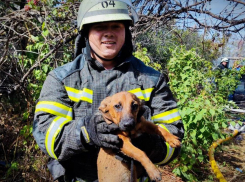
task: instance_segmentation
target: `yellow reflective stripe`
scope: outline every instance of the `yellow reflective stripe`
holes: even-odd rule
[[[90,99],[86,97],[82,96],[81,99],[81,100],[91,103],[93,102],[92,99]]]
[[[155,164],[158,165],[159,165],[167,163],[171,158],[175,150],[175,148],[172,148],[167,142],[165,143],[167,147],[167,152],[166,156],[164,160],[158,163]]]
[[[49,155],[53,158],[57,159],[57,157],[54,152],[54,148],[55,140],[57,136],[62,129],[64,125],[71,121],[71,120],[58,116],[52,122],[47,131],[45,139],[45,143],[46,149]]]
[[[86,142],[86,143],[90,143],[90,138],[88,133],[84,125],[83,127],[82,125],[81,130],[81,131]]]
[[[89,89],[85,88],[84,88],[82,92],[81,100],[86,101],[90,103],[92,103],[93,102],[92,97],[93,99],[93,91]]]
[[[175,109],[174,109],[161,113],[157,115],[153,116],[152,116],[151,120],[152,118],[153,122],[162,123],[172,123],[176,121],[181,119],[181,117],[179,113],[177,108]]]
[[[71,100],[75,102],[79,102],[81,100],[79,98],[73,97],[68,95],[68,96],[70,99]]]
[[[92,97],[93,99],[93,91],[89,89],[85,88],[82,89],[84,90],[77,90],[77,89],[65,86],[65,88],[68,94],[68,96],[71,100],[75,102],[79,102],[80,100],[85,101],[91,103],[93,102]]]
[[[68,119],[72,120],[73,116],[72,112],[72,108],[66,106],[57,102],[49,101],[40,101],[36,106],[36,108],[35,113],[41,111],[45,112],[58,116],[64,117]]]
[[[84,87],[83,91],[89,94],[93,95],[93,90],[92,90],[85,88]]]
[[[65,89],[68,91],[70,91],[78,94],[79,93],[82,91],[75,89],[71,87],[65,86]]]
[[[169,161],[171,158],[173,154],[175,149],[170,147],[168,143],[166,141],[167,149],[167,153],[165,159],[161,162],[156,164],[158,165],[163,164]],[[169,132],[169,131],[166,126],[165,126],[162,124],[156,124],[159,126],[163,128],[167,131]]]
[[[65,86],[65,90],[66,89],[68,93],[68,97],[73,101],[75,102],[79,102],[80,99],[74,96],[80,95],[81,91],[70,87]],[[73,94],[69,94],[70,92],[75,94],[74,95],[73,97]]]
[[[136,89],[135,89],[131,91],[127,91],[134,94],[140,99],[143,100],[145,100],[145,99],[142,93],[140,88]]]
[[[161,127],[170,133],[169,130],[166,128],[167,127],[162,124],[156,124]]]
[[[128,91],[129,92],[134,94],[140,99],[147,101],[151,100],[150,99],[151,94],[154,88],[150,88],[143,90],[140,89],[142,88],[138,88]]]
[[[137,89],[134,89],[127,92],[133,93],[136,94],[134,93],[141,92],[141,89],[139,88],[135,88]]]

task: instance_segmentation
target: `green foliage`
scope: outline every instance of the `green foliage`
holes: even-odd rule
[[[59,19],[66,18],[67,14],[72,12],[68,11],[68,6],[64,6],[59,8],[50,6],[46,6],[58,3],[55,1],[34,1],[30,0],[27,5],[32,9],[40,10],[40,8],[44,5],[46,9],[45,10],[53,13],[45,16],[45,21],[42,22],[33,20],[32,24],[26,24],[27,29],[34,29],[37,31],[31,32],[30,30],[25,54],[18,54],[14,56],[18,61],[20,67],[28,72],[29,69],[40,61],[39,66],[32,71],[32,75],[28,77],[28,81],[27,88],[34,101],[39,97],[42,86],[45,80],[48,73],[49,72],[56,67],[66,63],[72,61],[73,57],[72,56],[73,48],[72,44],[63,45],[62,49],[58,50],[49,56],[47,56],[55,47],[58,42],[53,40],[56,40],[56,32],[65,32],[73,27],[71,23],[57,23],[56,19],[59,18]]]
[[[12,50],[21,49],[21,51],[14,51],[6,57],[5,66],[14,71],[9,71],[17,81],[21,80],[23,78],[21,85],[15,93],[18,93],[18,97],[12,95],[4,97],[0,96],[0,101],[4,103],[4,109],[1,111],[9,111],[6,114],[0,113],[4,116],[5,124],[11,126],[11,132],[6,133],[7,140],[4,143],[5,151],[9,151],[9,155],[6,155],[6,160],[12,165],[7,165],[2,174],[6,174],[0,178],[8,181],[12,178],[15,179],[18,173],[19,181],[42,181],[38,174],[41,173],[47,179],[51,178],[47,172],[46,165],[47,159],[38,147],[34,140],[32,133],[33,128],[31,122],[33,118],[35,107],[35,102],[38,98],[43,84],[48,73],[55,68],[73,60],[74,42],[65,43],[72,35],[76,34],[72,20],[67,19],[67,15],[74,13],[74,11],[70,11],[68,7],[72,4],[68,4],[58,8],[51,5],[47,7],[47,3],[55,3],[55,1],[30,0],[25,8],[25,12],[29,11],[30,17],[34,12],[36,18],[29,19],[23,23],[18,24],[18,33],[26,36],[20,37],[18,42],[9,41],[9,46]],[[9,84],[14,83],[10,81],[6,79]],[[13,113],[16,119],[12,119]],[[5,118],[8,113],[9,119]],[[3,102],[6,99],[7,103]],[[22,30],[27,33],[21,32]]]
[[[151,67],[159,71],[163,70],[162,69],[162,66],[159,64],[155,62],[151,61],[147,53],[147,48],[143,47],[141,47],[141,46],[138,42],[137,47],[137,51],[133,53],[134,56],[144,62],[146,65]]]
[[[240,75],[237,71],[231,70],[226,70],[223,72],[217,72],[212,70],[212,65],[207,61],[201,58],[194,49],[187,51],[183,46],[172,51],[172,57],[169,61],[167,67],[169,72],[170,86],[175,96],[178,100],[178,104],[184,125],[185,131],[185,136],[182,144],[182,152],[178,161],[178,167],[173,171],[178,175],[180,175],[190,181],[198,181],[197,176],[193,175],[199,172],[200,165],[204,163],[208,163],[207,153],[210,146],[215,140],[225,137],[222,130],[228,126],[228,120],[226,112],[224,111],[224,107],[231,104],[227,100],[228,95],[235,90],[236,86],[239,81]]]
[[[194,49],[188,50],[184,47],[179,47],[175,49],[170,49],[172,56],[167,65],[170,80],[169,84],[173,93],[178,101],[178,104],[184,125],[185,131],[185,135],[182,146],[182,152],[179,159],[174,161],[174,163],[178,163],[178,167],[174,169],[174,173],[190,181],[197,181],[200,179],[194,174],[198,174],[200,169],[200,165],[208,163],[207,153],[211,144],[216,140],[220,138],[224,138],[225,134],[222,132],[224,128],[227,128],[229,119],[224,109],[228,105],[236,106],[227,100],[229,94],[231,94],[235,89],[241,76],[244,72],[242,69],[240,72],[233,70],[217,70],[213,71],[211,62],[207,61],[199,56]],[[133,54],[147,65],[152,67],[158,70],[162,70],[160,64],[154,63],[150,60],[147,49],[137,44],[137,51]]]
[[[220,46],[224,45],[223,39],[222,39],[217,35],[215,39],[210,40],[210,38],[201,36],[198,32],[191,30],[175,29],[167,27],[163,28],[164,27],[154,30],[150,29],[150,30],[143,33],[136,37],[136,42],[140,43],[143,47],[147,48],[148,52],[148,56],[150,56],[153,61],[159,64],[163,67],[166,67],[167,62],[172,55],[171,50],[180,45],[184,45],[188,51],[194,47],[196,51],[201,57],[210,62],[218,58],[221,53]],[[174,26],[174,21],[173,24]]]
[[[8,177],[17,171],[18,171],[19,167],[19,164],[16,162],[12,162],[10,166],[7,171],[6,176]]]
[[[32,141],[33,139],[32,133],[33,129],[32,125],[26,125],[21,129],[20,134],[21,135],[24,137],[23,144],[24,145],[25,145],[29,142],[27,141]]]

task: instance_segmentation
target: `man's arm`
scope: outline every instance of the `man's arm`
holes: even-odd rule
[[[103,127],[105,122],[104,122],[99,115],[87,116],[77,118],[73,116],[74,112],[72,107],[73,103],[69,98],[63,84],[60,80],[56,78],[55,74],[52,71],[48,76],[44,84],[39,98],[36,107],[33,128],[33,133],[34,137],[42,151],[43,151],[51,157],[58,160],[66,160],[73,155],[84,152],[91,148],[88,146],[93,146],[92,148],[98,146],[104,146],[111,147],[116,146],[119,141],[117,136],[112,136],[108,133],[117,129],[115,126]]]
[[[184,135],[184,129],[180,114],[178,110],[176,101],[175,101],[164,76],[165,75],[161,75],[155,89],[154,94],[151,101],[151,106],[153,113],[151,118],[153,122],[163,128],[167,131],[179,137],[180,141],[183,139]],[[159,158],[157,162],[159,165],[168,163],[178,155],[180,151],[180,148],[171,148],[168,143],[165,142],[161,139],[163,138],[155,137],[156,141],[155,147],[158,148],[159,152],[152,150],[152,156],[154,156],[154,152],[156,157],[158,152],[159,153]],[[160,155],[161,152],[162,155]]]

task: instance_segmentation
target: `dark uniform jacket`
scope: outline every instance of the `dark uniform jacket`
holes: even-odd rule
[[[220,63],[215,70],[217,69],[221,70],[229,68],[227,67],[229,66],[225,66],[221,63]]]
[[[120,62],[118,66],[110,70],[105,70],[103,66],[97,61],[81,54],[74,61],[57,68],[50,72],[44,84],[39,98],[36,105],[33,129],[33,134],[37,143],[43,152],[50,156],[51,160],[48,166],[50,171],[55,179],[65,174],[89,181],[97,180],[97,171],[96,164],[98,149],[88,149],[81,141],[81,128],[84,124],[84,121],[90,119],[93,114],[97,111],[101,101],[106,97],[121,91],[127,91],[133,93],[145,103],[150,111],[151,118],[149,118],[152,122],[157,123],[168,131],[178,136],[182,139],[184,134],[181,118],[174,99],[163,75],[151,68],[144,65],[144,63],[132,56]],[[177,155],[177,149],[171,148],[167,143],[163,142],[161,149],[162,154],[158,160],[158,164],[165,164]]]

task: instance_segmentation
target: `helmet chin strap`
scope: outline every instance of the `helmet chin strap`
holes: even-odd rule
[[[117,55],[113,58],[111,59],[107,59],[102,57],[95,52],[90,45],[89,41],[88,40],[88,44],[90,48],[90,49],[96,56],[102,60],[107,62],[112,61],[116,58],[120,56],[121,54],[121,52],[122,48]]]

